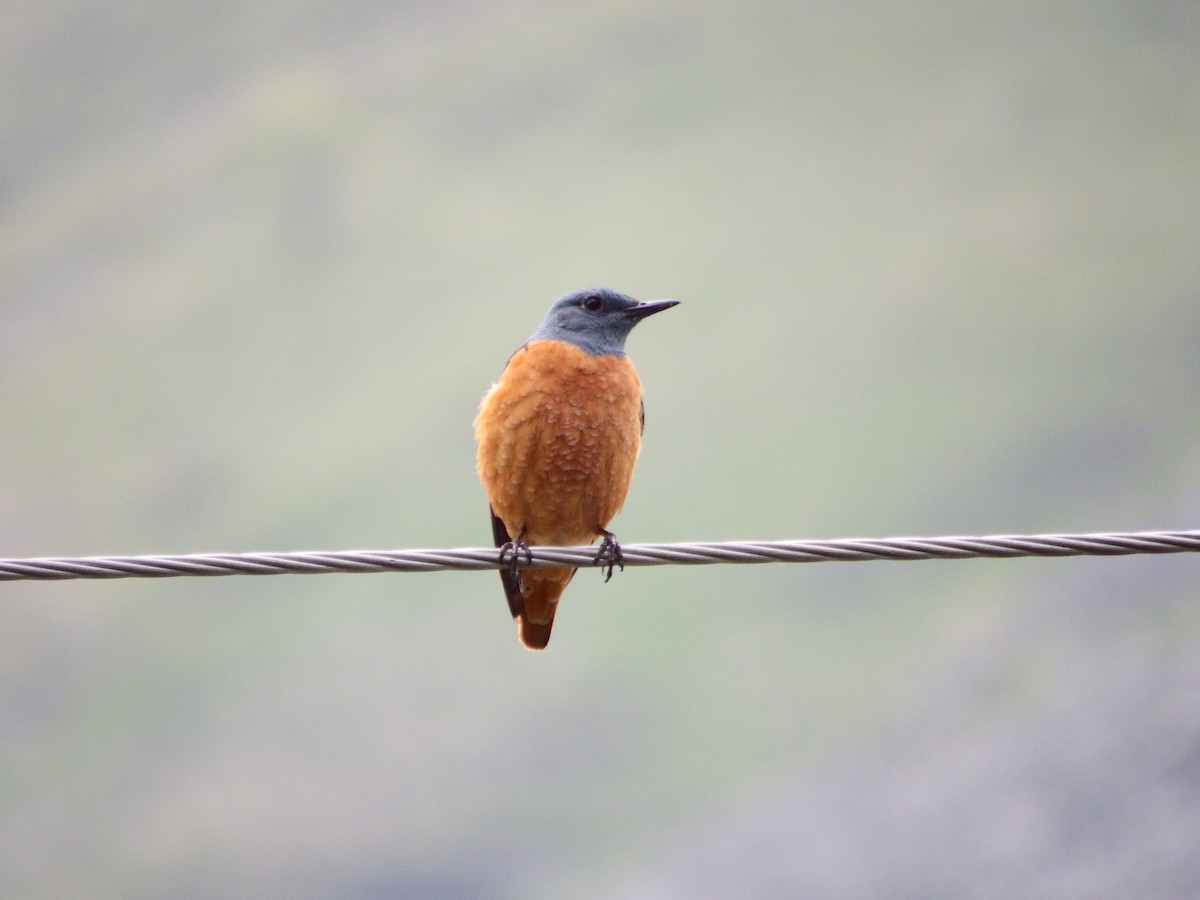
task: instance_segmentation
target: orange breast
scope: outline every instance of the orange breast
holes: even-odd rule
[[[524,528],[524,539],[531,544],[574,544],[591,542],[618,512],[626,498],[640,446],[642,388],[632,364],[626,356],[593,356],[567,342],[540,340],[527,343],[512,357],[500,378],[484,398],[474,424],[478,443],[478,469],[493,508],[513,538]]]

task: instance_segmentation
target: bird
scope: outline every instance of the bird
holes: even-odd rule
[[[613,566],[623,567],[620,546],[608,525],[625,503],[645,427],[642,384],[625,350],[626,337],[641,320],[679,304],[673,299],[640,302],[616,290],[601,287],[576,290],[557,299],[531,337],[512,354],[498,379],[485,394],[474,421],[478,473],[487,494],[494,542],[500,550],[500,576],[521,644],[533,651],[547,647],[561,595],[575,573],[575,568],[518,568],[519,557],[531,560],[530,545],[571,546],[602,540],[595,560],[611,579]]]

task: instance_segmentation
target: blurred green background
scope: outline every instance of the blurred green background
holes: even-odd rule
[[[625,542],[1189,528],[1200,515],[1200,5],[1157,2],[921,4],[598,2],[88,3],[10,3],[0,15],[0,556],[479,546],[490,539],[469,424],[480,396],[557,295],[592,283],[685,304],[639,328],[628,345],[646,387],[647,439],[628,505],[613,527]],[[1186,557],[631,569],[606,586],[586,571],[573,582],[546,654],[521,651],[494,573],[12,583],[0,586],[0,893],[7,897],[345,897],[544,898],[1194,896],[1200,891],[1200,561]]]

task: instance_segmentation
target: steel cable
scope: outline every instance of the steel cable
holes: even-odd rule
[[[849,561],[1088,556],[1200,552],[1200,530],[1155,532],[927,537],[865,539],[645,544],[622,545],[624,566],[798,563]],[[302,552],[136,556],[54,557],[0,560],[0,581],[249,575],[403,572],[496,569],[511,562],[501,562],[496,548],[463,548],[459,549]],[[515,563],[520,567],[589,567],[598,565],[595,546],[557,547],[531,547],[531,563],[522,555]]]

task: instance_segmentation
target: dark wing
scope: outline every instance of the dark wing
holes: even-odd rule
[[[517,574],[508,568],[501,568],[499,572],[512,616],[516,618],[524,612],[524,602]],[[489,505],[489,509],[495,546],[500,547],[511,541],[503,522],[494,512]]]
[[[644,400],[641,400],[640,403],[639,413],[640,427],[640,434],[644,435],[645,416],[644,405]]]

